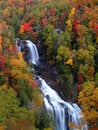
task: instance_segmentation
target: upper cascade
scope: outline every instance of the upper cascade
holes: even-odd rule
[[[39,61],[39,56],[38,51],[36,45],[29,40],[26,40],[27,44],[28,49],[29,47],[31,58],[30,57],[29,62],[33,63],[34,65],[38,65]]]
[[[21,40],[17,38],[16,41],[17,50],[20,51],[22,51],[24,60],[30,63],[30,62],[34,65],[38,65],[39,63],[39,56],[38,51],[36,46],[32,41],[28,40]]]

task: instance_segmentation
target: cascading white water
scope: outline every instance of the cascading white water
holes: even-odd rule
[[[30,62],[34,64],[34,65],[38,65],[39,60],[39,56],[38,51],[34,43],[33,44],[30,40],[26,40],[28,48],[30,49],[31,59],[28,61]]]
[[[61,99],[57,92],[52,89],[45,81],[45,80],[38,76],[38,81],[40,82],[39,86],[41,89],[43,93],[43,98],[44,104],[47,110],[51,112],[56,122],[56,126],[55,130],[88,130],[87,125],[84,120],[84,118],[82,114],[81,115],[81,110],[77,104],[75,103],[73,103],[67,102]],[[28,44],[27,45],[30,51],[31,59],[30,59],[32,63],[36,65],[38,64],[39,56],[36,46],[30,41],[28,40],[26,40]],[[68,125],[68,123],[70,123],[72,127],[69,128]],[[75,126],[80,126],[80,128],[78,128]],[[82,119],[82,123],[81,121]]]
[[[37,48],[34,43],[29,40],[24,40],[28,43],[26,44],[27,48],[29,48],[29,56],[30,54],[28,61],[29,62],[30,62],[34,65],[38,65],[39,61],[39,56]],[[21,39],[17,38],[16,39],[16,43],[17,51],[22,51],[20,50],[24,47],[24,43],[22,43],[22,39],[20,45],[18,45],[18,41]]]
[[[58,93],[51,88],[50,87],[43,79],[39,77],[40,85],[40,87],[43,93],[44,97],[44,103],[47,110],[52,112],[53,115],[56,121],[56,130],[69,130],[68,125],[68,123],[71,123],[72,125],[73,126],[69,129],[74,130],[88,130],[87,125],[84,120],[84,118],[82,114],[81,115],[81,110],[77,104],[76,103],[72,103],[66,102],[59,97]]]

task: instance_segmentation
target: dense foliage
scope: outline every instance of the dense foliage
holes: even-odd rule
[[[34,117],[34,108],[42,106],[42,96],[40,90],[36,86],[30,67],[24,61],[20,52],[18,52],[15,43],[15,38],[19,37],[22,39],[29,39],[36,43],[40,40],[43,45],[47,48],[46,52],[49,63],[57,68],[59,75],[57,81],[62,91],[66,98],[72,101],[78,102],[82,106],[85,117],[90,125],[98,123],[98,16],[97,18],[98,10],[98,0],[54,0],[56,1],[50,0],[0,0],[0,6],[1,10],[0,11],[0,101],[1,105],[0,110],[0,124],[11,129],[10,123],[12,123],[14,127],[19,127],[19,123],[24,124],[30,124],[30,127],[26,128],[29,125],[23,127],[28,130],[33,128],[40,129],[40,121],[41,122],[45,122],[40,118],[39,119],[41,108],[39,111],[39,116],[38,115],[39,121],[35,123],[36,115]],[[52,125],[49,123],[41,129],[46,129],[50,130]],[[16,119],[16,124],[14,123]],[[8,121],[10,118],[10,122]]]
[[[31,72],[31,66],[29,65],[23,60],[22,53],[17,51],[16,41],[16,37],[21,37],[21,34],[20,36],[18,35],[20,26],[22,19],[24,16],[25,11],[27,11],[23,8],[26,7],[25,2],[21,0],[22,1],[12,0],[5,1],[7,0],[4,0],[0,1],[0,9],[1,7],[0,14],[0,64],[0,113],[0,129],[5,129],[9,130],[14,129],[12,130],[19,129],[30,130],[34,129],[39,130],[44,129],[52,129],[53,125],[51,122],[51,118],[47,112],[44,112],[43,104],[42,99],[42,94],[35,81],[33,78],[33,72]],[[47,124],[42,126],[41,129],[40,128],[40,122],[47,122]],[[36,116],[35,117],[36,109],[38,109],[37,111],[38,115]],[[43,119],[39,118],[44,113]],[[28,9],[29,5],[28,4],[27,12],[29,13]],[[36,119],[39,122],[39,123],[36,123]]]

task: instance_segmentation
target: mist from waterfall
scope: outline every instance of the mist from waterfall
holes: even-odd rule
[[[42,91],[43,95],[43,99],[44,103],[46,109],[51,112],[54,118],[56,123],[55,130],[88,130],[88,128],[84,118],[82,114],[81,115],[81,110],[77,104],[76,103],[68,102],[65,101],[61,99],[61,98],[56,91],[51,88],[46,82],[45,80],[38,76],[37,77],[37,81],[39,82],[39,86]],[[27,45],[30,51],[30,53],[29,53],[31,56],[30,62],[31,62],[35,65],[37,65],[39,60],[39,56],[36,46],[31,41],[27,40],[25,41],[27,41]],[[69,129],[69,125],[70,123],[70,127]]]

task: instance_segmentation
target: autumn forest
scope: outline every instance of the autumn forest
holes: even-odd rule
[[[93,127],[93,130],[96,125],[97,127],[95,130],[98,130],[98,0],[0,0],[0,130],[53,130],[55,122],[45,109],[43,105],[43,95],[36,82],[32,68],[32,65],[27,63],[23,58],[22,52],[18,52],[16,44],[16,37],[24,40],[28,39],[32,41],[36,46],[40,40],[40,44],[46,48],[45,53],[48,60],[49,65],[55,67],[58,72],[57,79],[57,83],[64,96],[66,100],[70,100],[70,101],[75,102],[80,106],[89,128]]]

